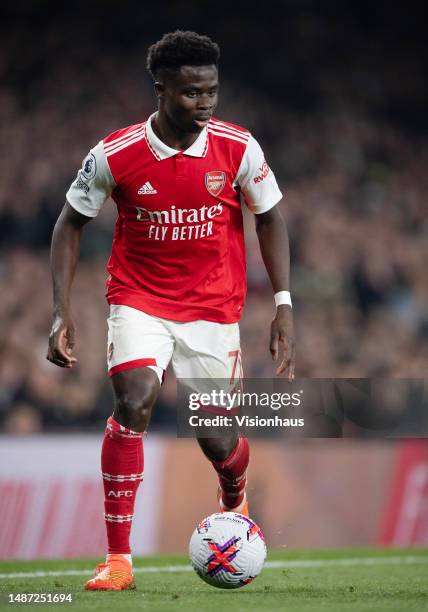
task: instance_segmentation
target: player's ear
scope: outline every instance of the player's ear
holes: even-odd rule
[[[155,81],[154,85],[155,93],[157,97],[158,98],[162,98],[164,95],[165,90],[165,86],[162,82],[158,81]]]

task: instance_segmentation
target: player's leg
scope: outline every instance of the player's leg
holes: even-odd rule
[[[233,438],[198,438],[199,444],[206,457],[210,460],[218,475],[220,492],[219,501],[221,510],[231,510],[248,515],[248,507],[246,495],[247,474],[247,470],[249,462],[250,452],[249,444],[247,438],[241,436]]]
[[[176,339],[176,345],[173,356],[173,366],[177,378],[191,380],[196,389],[200,383],[206,392],[206,384],[199,381],[215,380],[229,391],[234,389],[242,376],[239,331],[238,324],[223,324],[205,321],[197,321],[186,324],[174,324],[174,332]],[[198,436],[198,442],[203,452],[218,474],[219,480],[219,502],[221,510],[234,510],[248,514],[246,495],[246,476],[250,453],[248,441],[245,437],[239,435],[235,427],[221,428],[221,435],[214,437],[212,430],[209,437]],[[210,414],[223,414],[230,416],[223,407],[215,406],[206,407]]]
[[[108,420],[103,442],[101,456],[101,465],[105,496],[105,516],[108,546],[108,555],[125,555],[131,561],[130,535],[136,495],[143,477],[144,467],[144,451],[143,434],[148,427],[152,408],[157,396],[160,386],[157,374],[146,367],[116,373],[111,379],[115,396],[115,406],[113,414]]]
[[[89,590],[122,590],[133,586],[130,534],[134,512],[135,499],[139,485],[143,479],[144,461],[143,435],[149,424],[152,408],[158,394],[164,370],[167,366],[173,350],[173,340],[159,320],[139,311],[120,306],[112,308],[109,320],[109,370],[115,398],[114,414],[108,419],[101,452],[101,463],[105,497],[105,517],[108,546],[106,563],[99,566],[97,576],[88,582],[85,588]]]

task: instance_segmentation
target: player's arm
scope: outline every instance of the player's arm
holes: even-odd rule
[[[67,193],[67,200],[54,228],[51,246],[51,267],[53,283],[53,300],[54,304],[53,321],[49,339],[47,359],[60,367],[71,368],[77,360],[73,355],[75,328],[71,314],[70,297],[72,284],[78,262],[82,229],[92,218],[96,217],[103,204],[116,186],[108,165],[102,141],[90,151],[83,163],[82,167]]]
[[[75,329],[70,310],[70,292],[79,257],[81,235],[84,225],[92,219],[81,214],[66,202],[54,228],[51,245],[51,268],[53,284],[53,322],[49,338],[47,359],[61,367],[71,368],[77,360],[72,354],[74,343]]]
[[[263,260],[271,282],[274,294],[283,291],[290,291],[290,266],[289,243],[287,227],[277,204],[274,207],[263,213],[255,214],[256,230]],[[283,344],[283,353],[281,362],[276,371],[277,375],[285,373],[290,381],[294,379],[295,361],[295,346],[293,320],[291,305],[283,304],[276,307],[276,314],[271,324],[270,350],[273,360],[277,361],[279,352],[279,344]]]
[[[284,291],[289,292],[290,263],[288,235],[286,225],[277,205],[282,196],[273,173],[266,162],[262,149],[254,138],[250,138],[237,175],[236,182],[240,187],[247,206],[255,214],[256,229],[262,255],[265,266],[272,284],[274,294]],[[271,324],[270,337],[270,350],[273,360],[278,360],[280,344],[283,348],[281,362],[276,371],[277,375],[285,373],[290,381],[294,379],[295,361],[295,347],[293,321],[291,305],[283,304],[277,306],[275,317]]]

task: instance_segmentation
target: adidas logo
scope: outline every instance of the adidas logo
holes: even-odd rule
[[[145,184],[140,187],[138,191],[138,195],[154,194],[158,193],[156,189],[153,188],[153,187],[148,180]]]

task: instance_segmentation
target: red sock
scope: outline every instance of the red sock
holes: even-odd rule
[[[226,508],[234,508],[240,505],[244,499],[246,482],[246,471],[249,461],[249,447],[248,440],[244,437],[239,437],[236,445],[228,457],[224,461],[220,462],[213,461],[212,463],[219,476],[219,481],[222,493],[221,501]]]
[[[113,418],[109,416],[102,446],[101,463],[105,497],[105,519],[106,523],[109,554],[131,554],[129,540],[134,508],[135,499],[138,487],[143,477],[144,457],[142,439],[143,434],[139,432],[134,432],[117,423]]]

